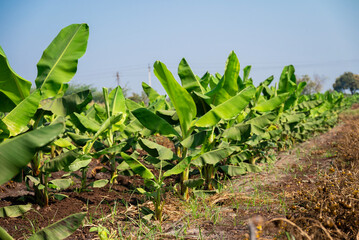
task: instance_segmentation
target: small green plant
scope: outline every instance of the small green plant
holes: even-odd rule
[[[152,200],[154,204],[155,208],[154,215],[155,219],[161,222],[162,220],[162,215],[164,203],[163,196],[164,179],[169,176],[179,174],[183,172],[189,165],[191,159],[187,157],[179,163],[169,170],[163,173],[162,166],[163,162],[164,161],[160,160],[160,168],[159,175],[156,177],[151,171],[135,158],[124,153],[121,153],[121,155],[125,161],[135,173],[139,174],[141,177],[145,179],[145,183],[148,188],[154,190],[149,192],[142,188],[137,189],[140,193],[144,194]]]

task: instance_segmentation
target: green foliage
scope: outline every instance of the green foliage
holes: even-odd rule
[[[58,123],[49,126],[37,129],[13,138],[6,141],[0,144],[0,163],[3,168],[2,169],[0,177],[0,185],[8,181],[18,173],[24,167],[31,161],[35,153],[42,147],[46,145],[57,137],[60,133],[64,131],[64,123]]]
[[[337,91],[343,92],[344,90],[349,89],[352,95],[353,94],[359,89],[359,76],[358,74],[354,74],[351,72],[345,72],[345,73],[338,77],[333,85],[333,89]]]
[[[73,24],[61,30],[60,32],[44,52],[40,60],[37,65],[38,73],[37,77],[35,81],[37,88],[40,89],[44,99],[58,95],[63,88],[63,84],[71,80],[77,70],[78,59],[83,56],[86,50],[89,33],[89,28],[87,24]]]
[[[6,56],[3,50],[0,45],[0,102],[2,103],[0,106],[0,112],[9,112],[17,105],[29,95],[30,88],[32,83],[24,79],[17,74],[13,71],[9,64]]]
[[[23,215],[23,214],[31,209],[31,204],[26,204],[28,205],[16,205],[8,206],[0,208],[0,217],[17,217]]]

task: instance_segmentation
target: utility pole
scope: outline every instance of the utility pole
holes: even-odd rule
[[[120,84],[120,77],[119,72],[116,72],[116,78],[117,86],[121,85]]]
[[[149,63],[148,65],[148,77],[149,85],[151,88],[151,68]]]

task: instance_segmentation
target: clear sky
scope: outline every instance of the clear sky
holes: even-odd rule
[[[116,86],[116,71],[120,73],[120,84],[129,87],[131,92],[141,93],[141,81],[148,82],[148,65],[152,65],[157,60],[164,62],[177,79],[177,66],[184,56],[196,75],[202,76],[207,70],[213,74],[217,72],[223,74],[226,60],[230,52],[234,50],[240,61],[242,70],[247,65],[252,65],[251,75],[256,85],[273,74],[277,82],[284,65],[294,64],[298,76],[306,74],[312,77],[316,74],[325,77],[324,90],[331,88],[336,78],[347,70],[359,74],[359,0],[294,0],[288,1],[270,0],[254,0],[250,1],[236,0],[127,0],[107,1],[84,0],[34,0],[30,1],[12,0],[0,0],[0,44],[7,55],[13,69],[24,78],[33,82],[37,75],[36,65],[45,49],[61,29],[73,23],[89,23],[90,33],[87,51],[79,61],[78,72],[70,83],[89,84],[99,88]],[[152,86],[164,95],[164,90],[152,72]]]

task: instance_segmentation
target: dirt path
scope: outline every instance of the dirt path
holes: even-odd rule
[[[334,150],[331,145],[338,133],[342,132],[344,124],[340,124],[327,132],[314,137],[303,143],[298,144],[293,148],[289,150],[281,152],[276,156],[277,161],[266,166],[266,170],[259,173],[250,173],[234,180],[229,181],[225,190],[220,193],[206,199],[202,205],[198,203],[199,207],[197,212],[210,212],[210,217],[204,215],[193,221],[193,211],[192,214],[192,221],[186,229],[186,234],[182,235],[186,239],[197,239],[200,235],[205,239],[245,239],[249,237],[249,233],[247,224],[250,219],[257,220],[263,225],[265,221],[276,218],[287,218],[291,206],[294,202],[293,196],[299,191],[300,187],[305,187],[312,188],[315,184],[319,175],[330,168],[335,157]],[[275,229],[263,235],[261,239],[271,239],[277,234]],[[167,227],[170,223],[164,228],[169,230],[166,235],[167,237],[176,233],[171,227]],[[183,223],[180,227],[186,226]]]

